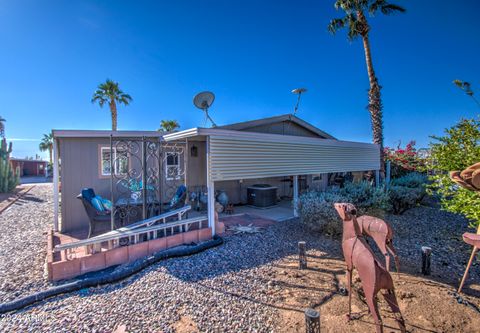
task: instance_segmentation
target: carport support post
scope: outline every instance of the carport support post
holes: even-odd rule
[[[54,216],[53,227],[54,231],[58,231],[58,225],[59,203],[59,160],[58,143],[56,138],[54,138],[53,141],[53,151],[54,155],[53,166],[53,175],[54,209]]]
[[[298,186],[298,175],[294,175],[293,178],[293,201],[294,217],[298,217],[298,193],[299,195]]]
[[[210,138],[211,137],[207,136],[206,147],[207,172],[207,198],[208,202],[207,206],[208,212],[208,223],[211,228],[212,232],[212,237],[216,234],[215,227],[215,200],[214,181],[212,180],[211,169],[210,142]]]

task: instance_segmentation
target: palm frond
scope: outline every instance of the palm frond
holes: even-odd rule
[[[406,11],[406,9],[400,6],[393,4],[387,4],[380,7],[381,12],[385,15],[389,15],[397,12],[401,12],[402,13]]]
[[[336,18],[331,20],[328,26],[328,31],[333,34],[334,34],[340,29],[345,27],[346,25],[346,18]]]

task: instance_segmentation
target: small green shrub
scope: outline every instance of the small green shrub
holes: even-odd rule
[[[428,180],[427,176],[417,172],[412,172],[401,177],[394,179],[391,183],[392,185],[389,189],[388,194],[393,214],[402,214],[407,210],[416,206],[422,201],[426,194],[426,187]]]
[[[403,214],[407,210],[416,206],[423,198],[425,194],[425,189],[421,187],[414,188],[403,186],[392,186],[388,191],[392,208],[392,212],[395,214]]]
[[[368,211],[382,211],[390,208],[389,199],[388,194],[381,188],[377,188],[365,181],[364,182],[354,183],[347,182],[343,188],[339,189],[331,189],[321,192],[316,191],[308,192],[299,197],[299,210],[301,222],[313,229],[329,235],[339,235],[342,231],[342,222],[332,204],[339,202],[348,202],[354,204],[357,208],[359,215],[363,215]]]
[[[428,177],[425,175],[421,173],[416,172],[412,172],[407,174],[406,175],[392,180],[391,184],[393,185],[391,186],[404,186],[410,188],[416,188],[425,187],[428,182]]]
[[[373,186],[367,181],[363,181],[359,182],[349,182],[345,183],[344,187],[338,190],[339,194],[347,200],[346,202],[349,202],[355,205],[357,209],[361,212],[370,209],[377,209],[388,210],[390,209],[389,196],[385,191],[383,187],[377,187]]]

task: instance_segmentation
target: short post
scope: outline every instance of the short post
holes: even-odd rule
[[[380,170],[375,170],[375,185],[376,187],[380,187]]]
[[[305,269],[307,268],[306,249],[306,243],[305,241],[301,241],[299,242],[298,243],[299,262],[299,269]]]
[[[390,186],[391,176],[391,161],[388,160],[386,163],[386,172],[385,185],[387,190],[388,190]]]
[[[305,311],[305,315],[306,333],[320,333],[320,313],[317,311],[313,309],[310,308]]]
[[[422,249],[422,274],[426,275],[430,275],[431,273],[431,256],[432,250],[431,248],[426,246],[422,246],[421,251]]]

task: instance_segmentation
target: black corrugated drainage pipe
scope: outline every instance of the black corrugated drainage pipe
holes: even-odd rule
[[[46,290],[35,293],[31,295],[21,297],[12,301],[0,304],[0,314],[21,309],[34,303],[42,301],[48,298],[86,288],[93,287],[104,284],[113,283],[124,279],[161,260],[176,257],[192,255],[200,252],[223,244],[223,240],[220,236],[216,235],[213,239],[196,245],[188,246],[182,246],[165,250],[143,259],[140,259],[129,265],[119,266],[113,271],[109,273],[100,273],[94,276],[85,278],[50,288]]]

